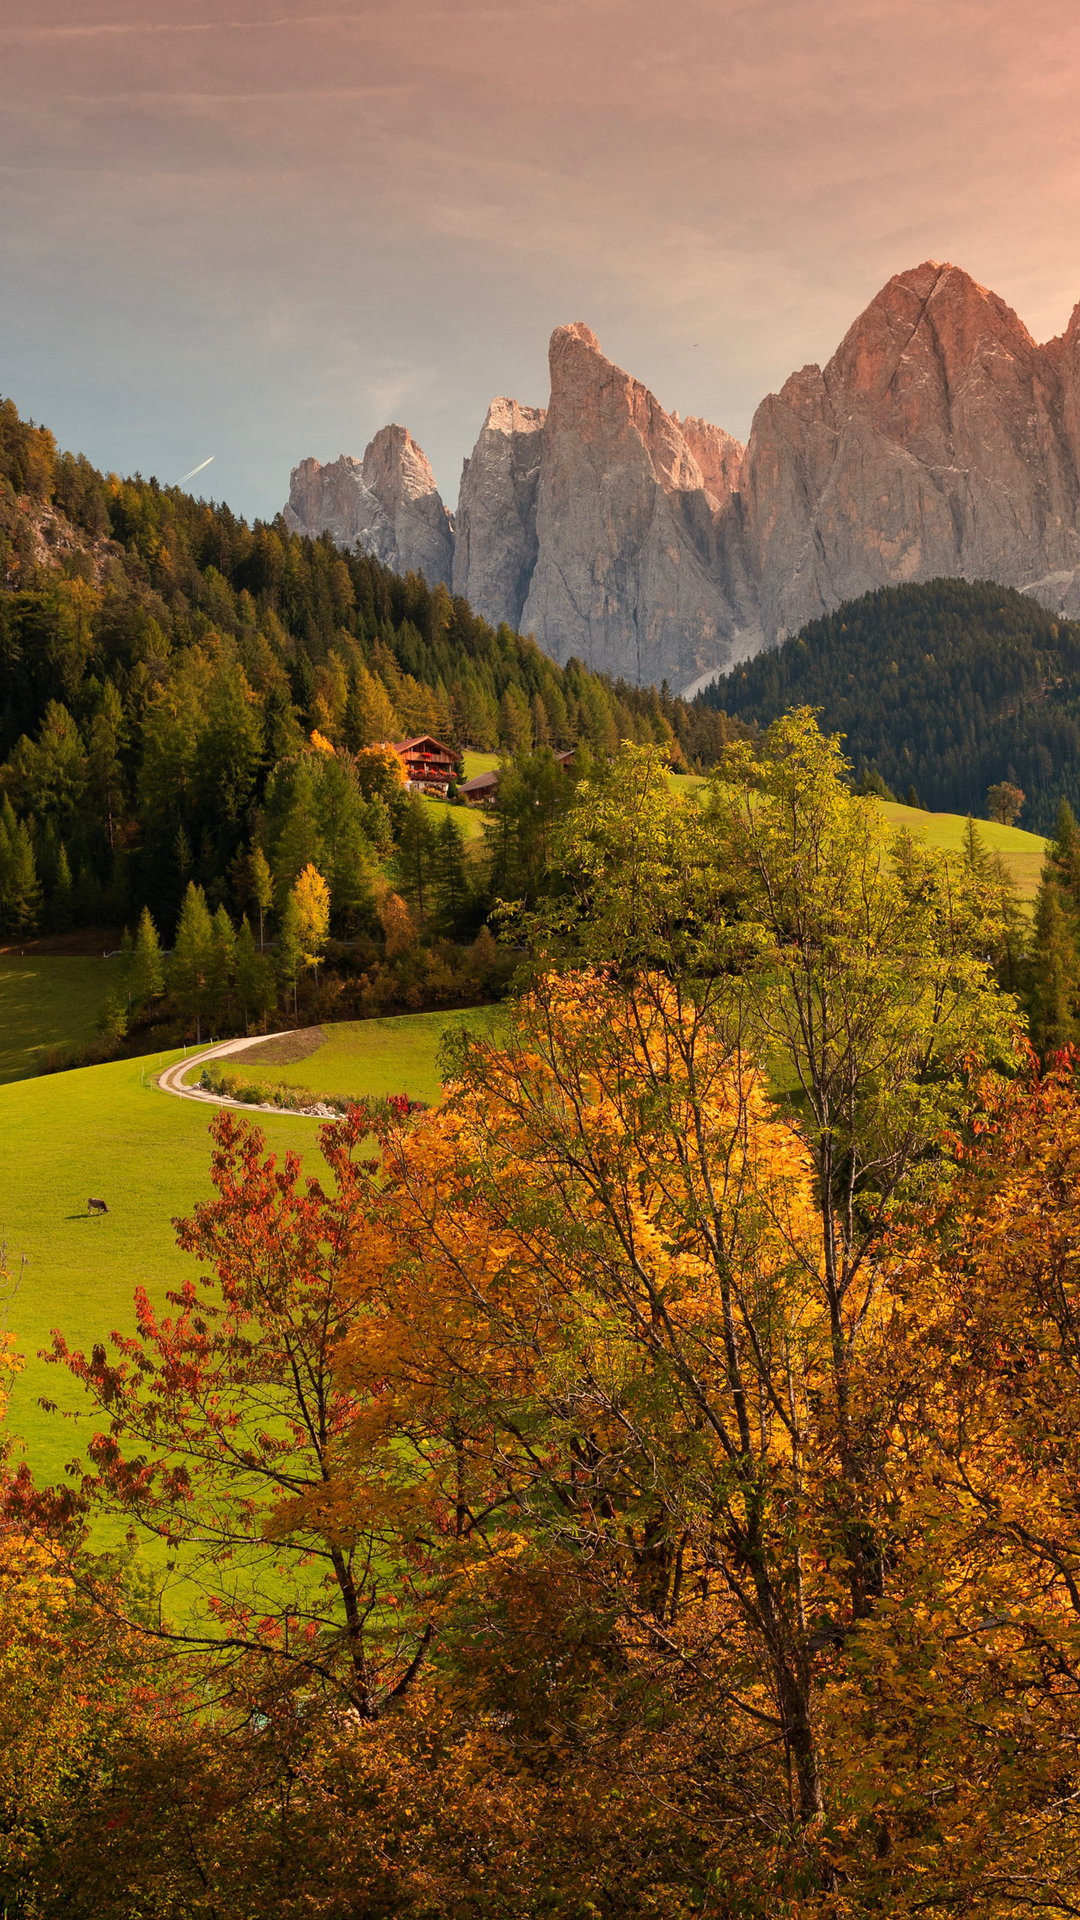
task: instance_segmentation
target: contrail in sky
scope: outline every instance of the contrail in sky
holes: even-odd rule
[[[182,484],[196,475],[209,465],[217,456],[210,456],[209,458],[198,465],[183,476],[177,484]]]

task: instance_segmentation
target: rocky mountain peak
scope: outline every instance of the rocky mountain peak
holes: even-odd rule
[[[718,425],[666,411],[651,391],[605,355],[593,330],[580,321],[554,329],[550,343],[551,400],[546,410],[503,396],[493,401],[464,471],[454,533],[425,458],[403,426],[382,428],[360,461],[304,462],[294,471],[288,523],[362,545],[401,570],[416,565],[432,580],[451,576],[487,619],[532,631],[547,652],[635,679],[689,686],[850,598],[881,585],[942,575],[992,579],[1030,591],[1056,610],[1080,615],[1080,305],[1062,335],[1040,347],[1008,304],[954,264],[927,260],[892,277],[857,317],[824,367],[806,365],[759,405],[746,449]]]
[[[496,626],[503,621],[519,627],[537,554],[536,509],[545,409],[523,405],[503,395],[492,401],[473,452],[464,463],[455,524],[453,590],[467,596],[478,612]]]
[[[380,429],[366,448],[362,462],[346,454],[326,466],[309,457],[293,470],[285,519],[291,530],[314,537],[327,530],[339,545],[359,548],[400,572],[421,571],[430,583],[451,582],[453,562],[452,521],[440,497],[427,458],[405,427],[393,423]]]

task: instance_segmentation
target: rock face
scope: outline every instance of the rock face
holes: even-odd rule
[[[423,455],[402,427],[383,428],[360,462],[344,456],[330,467],[306,460],[293,473],[288,524],[363,547],[395,567],[450,581],[488,619],[533,632],[546,652],[635,680],[687,689],[852,597],[882,585],[946,575],[990,579],[1029,591],[1054,610],[1080,617],[1080,306],[1062,337],[1038,346],[1009,306],[956,267],[927,262],[892,279],[856,321],[825,368],[806,366],[758,407],[747,449],[716,425],[667,413],[649,391],[605,358],[593,333],[582,323],[556,329],[550,347],[551,399],[547,411],[495,400],[463,472],[455,534]]]
[[[403,426],[389,425],[381,429],[367,447],[362,462],[344,454],[335,462],[324,465],[309,458],[292,471],[289,502],[283,514],[291,530],[315,537],[327,530],[340,546],[361,548],[398,572],[421,571],[430,584],[451,583],[453,564],[452,521],[439,495],[427,458]]]
[[[536,633],[546,651],[562,663],[574,655],[593,668],[641,681],[684,683],[734,657],[731,644],[743,621],[724,557],[726,511],[731,502],[730,471],[743,450],[720,432],[695,421],[695,439],[706,455],[713,492],[683,430],[647,389],[605,358],[593,333],[581,323],[555,330],[550,347],[551,399],[543,429],[536,517],[537,557],[522,617],[522,628]]]
[[[495,626],[504,621],[518,630],[538,554],[536,511],[545,410],[522,406],[510,398],[493,400],[471,456],[464,463],[455,524],[453,590],[467,596],[477,612]]]
[[[807,366],[759,406],[753,425],[742,484],[748,563],[759,584],[762,624],[770,640],[782,637],[845,599],[884,584],[946,575],[989,578],[1031,591],[1062,610],[1080,611],[1076,585],[1080,554],[1076,383],[1079,309],[1065,337],[1040,348],[1007,305],[955,267],[928,262],[891,280],[855,323],[824,370]]]

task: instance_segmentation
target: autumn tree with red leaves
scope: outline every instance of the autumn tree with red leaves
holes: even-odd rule
[[[166,1553],[169,1572],[161,1596],[161,1631],[175,1648],[213,1657],[220,1687],[240,1684],[329,1696],[364,1718],[376,1718],[407,1689],[422,1660],[431,1632],[385,1589],[376,1533],[349,1534],[293,1518],[336,1485],[341,1445],[359,1413],[357,1398],[337,1381],[331,1363],[355,1310],[339,1279],[352,1258],[376,1163],[358,1157],[366,1123],[358,1113],[322,1136],[331,1181],[302,1177],[299,1156],[266,1154],[263,1134],[225,1112],[214,1122],[211,1175],[217,1196],[178,1224],[179,1244],[201,1262],[202,1271],[166,1297],[173,1313],[159,1316],[143,1288],[135,1292],[136,1331],[82,1354],[56,1333],[49,1358],[79,1380],[106,1423],[89,1444],[90,1470],[74,1462],[75,1491],[40,1507],[54,1525],[101,1512],[120,1517]]]

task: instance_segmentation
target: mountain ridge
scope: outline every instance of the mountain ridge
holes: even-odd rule
[[[689,691],[859,594],[912,579],[989,578],[1032,594],[1054,612],[1080,615],[1080,306],[1062,333],[1040,345],[1005,301],[955,265],[929,260],[892,277],[855,319],[824,368],[808,363],[759,403],[746,447],[713,422],[667,412],[649,389],[604,356],[596,336],[582,320],[554,330],[550,344],[551,402],[533,409],[504,396],[493,402],[463,474],[457,513],[450,516],[430,480],[426,525],[448,530],[433,564],[494,623],[529,629],[554,660],[576,657],[601,671]],[[287,520],[299,531],[365,542],[379,531],[359,525],[351,535],[334,492],[350,483],[382,438],[386,493],[396,448],[424,457],[405,428],[383,429],[347,475],[309,461],[294,470]],[[384,541],[378,556],[405,572],[422,549],[407,533]],[[312,484],[313,463],[327,501]]]

